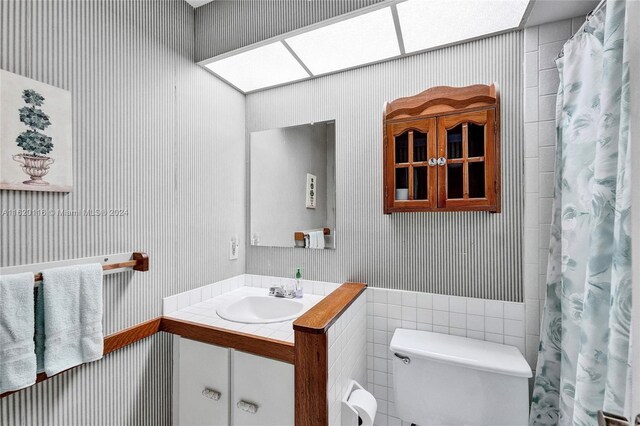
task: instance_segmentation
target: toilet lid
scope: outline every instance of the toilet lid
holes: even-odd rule
[[[407,355],[424,358],[475,369],[520,377],[531,377],[533,372],[521,353],[516,347],[457,336],[418,330],[396,329],[390,345],[392,351]]]

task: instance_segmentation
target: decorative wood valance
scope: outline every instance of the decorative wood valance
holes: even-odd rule
[[[495,84],[489,85],[475,85],[464,87],[441,86],[430,88],[416,95],[397,99],[386,104],[385,120],[405,120],[410,118],[434,116],[457,112],[463,109],[485,108],[499,105],[499,91]]]

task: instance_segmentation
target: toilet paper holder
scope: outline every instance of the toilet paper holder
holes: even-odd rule
[[[352,426],[362,425],[363,423],[356,408],[352,405],[349,399],[354,391],[361,390],[368,393],[364,387],[354,380],[351,380],[343,397],[342,400],[341,421],[341,425],[346,426]],[[372,415],[371,424],[375,418],[375,410]]]

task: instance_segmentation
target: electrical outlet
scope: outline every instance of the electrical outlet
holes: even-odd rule
[[[230,240],[229,253],[229,260],[236,260],[238,259],[239,251],[239,246],[238,237],[236,236]]]

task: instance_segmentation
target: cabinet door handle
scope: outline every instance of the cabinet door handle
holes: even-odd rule
[[[436,158],[433,157],[428,160],[428,165],[432,167],[433,167],[437,165],[437,162]]]
[[[257,404],[242,400],[239,400],[236,407],[243,411],[247,412],[251,414],[255,414],[258,410],[258,408],[259,408]]]
[[[437,162],[439,166],[444,166],[446,163],[446,159],[445,157],[442,157],[438,158]]]
[[[201,394],[205,397],[216,401],[220,400],[221,394],[219,391],[214,390],[210,388],[204,388]]]

